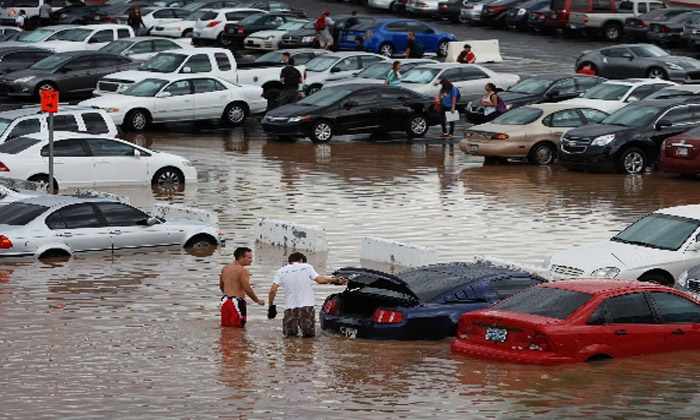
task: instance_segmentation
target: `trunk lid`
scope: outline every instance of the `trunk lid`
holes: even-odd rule
[[[539,326],[544,323],[554,321],[550,318],[520,313],[492,310],[483,310],[462,315],[459,322],[457,334],[458,338],[463,339],[475,344],[512,349],[527,349],[532,343]]]

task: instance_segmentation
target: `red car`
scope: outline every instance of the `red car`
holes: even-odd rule
[[[668,138],[662,143],[659,158],[659,165],[661,169],[666,172],[675,173],[686,175],[695,175],[700,174],[700,126],[678,135]]]
[[[700,302],[682,292],[660,285],[642,282],[607,279],[578,279],[541,284],[531,287],[486,309],[463,314],[458,323],[457,338],[452,345],[452,352],[485,359],[519,363],[550,365],[682,350],[700,349]]]

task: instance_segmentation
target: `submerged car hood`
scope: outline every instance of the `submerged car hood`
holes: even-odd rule
[[[410,288],[406,282],[395,276],[387,273],[369,269],[347,267],[337,270],[333,275],[348,279],[348,290],[353,289],[367,287],[389,290],[401,293],[410,297],[417,301],[421,301]]]

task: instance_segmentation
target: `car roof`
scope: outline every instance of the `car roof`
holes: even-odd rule
[[[98,24],[84,25],[78,26],[74,26],[74,29],[87,29],[95,31],[105,29],[120,29],[129,28],[129,26],[125,24],[103,23]]]
[[[20,117],[32,115],[38,115],[42,114],[41,107],[37,105],[31,105],[15,109],[4,111],[0,111],[0,118],[14,119]],[[60,104],[58,114],[82,111],[101,112],[101,110],[94,108],[75,105]]]
[[[696,97],[675,97],[677,98],[659,99],[650,99],[648,100],[644,99],[640,101],[630,103],[624,107],[654,107],[660,109],[670,108],[675,105],[694,104],[700,104],[700,98]]]
[[[420,68],[422,69],[427,68],[434,68],[441,69],[457,67],[461,67],[474,66],[473,64],[467,64],[452,62],[448,63],[442,62],[437,62],[435,63],[426,63],[415,66],[413,69]]]
[[[97,50],[76,50],[74,51],[67,51],[63,52],[55,53],[55,55],[60,56],[79,56],[100,55],[111,55],[117,56],[119,55],[109,52]],[[129,57],[120,56],[127,59]]]
[[[214,9],[210,10],[213,11],[219,14],[223,13],[227,13],[235,11],[259,11],[261,15],[262,14],[267,14],[268,12],[264,10],[260,9],[244,7],[234,7],[230,8],[226,8]]]
[[[694,205],[687,205],[671,207],[658,210],[653,213],[655,213],[672,215],[682,217],[690,218],[700,220],[700,205],[696,204]]]
[[[133,36],[135,37],[131,37],[119,38],[114,40],[111,42],[120,41],[128,41],[132,42],[143,41],[160,40],[164,40],[173,41],[173,40],[168,38],[155,36]]]
[[[92,134],[84,132],[58,131],[54,131],[54,140],[60,140],[68,138],[84,138],[93,139],[97,138],[111,140],[109,141],[125,142],[121,139],[117,139],[101,134]],[[37,139],[43,142],[48,142],[48,137],[44,136],[39,133],[34,133],[21,136],[25,138]],[[140,146],[133,144],[134,147],[141,148]]]
[[[650,84],[667,83],[669,87],[676,85],[664,80],[645,78],[630,78],[628,79],[607,80],[602,84],[612,84],[634,86]]]
[[[535,108],[543,110],[545,112],[550,112],[567,109],[590,109],[601,112],[605,114],[609,114],[609,112],[602,111],[594,107],[588,106],[584,104],[572,104],[560,102],[555,102],[553,103],[546,103],[530,104],[522,106],[522,108]]]
[[[523,78],[523,80],[532,79],[540,79],[555,80],[573,77],[600,77],[596,76],[593,76],[575,73],[549,73],[547,74],[542,74],[534,75]]]
[[[643,282],[636,280],[626,280],[606,278],[578,278],[539,284],[533,287],[547,287],[575,291],[594,295],[622,291],[639,291],[664,289],[671,290],[670,288],[653,283]]]
[[[38,47],[28,46],[10,46],[8,47],[2,46],[2,43],[0,43],[0,55],[3,55],[7,53],[14,52],[52,52],[52,51]]]
[[[223,48],[211,47],[188,47],[185,48],[174,50],[163,51],[159,53],[186,54],[211,53],[220,52],[226,53],[231,51]]]

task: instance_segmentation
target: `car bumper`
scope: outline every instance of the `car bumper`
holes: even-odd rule
[[[531,147],[531,143],[512,141],[504,141],[500,140],[486,141],[476,141],[465,137],[459,144],[460,148],[464,153],[477,156],[492,157],[515,158],[521,158],[526,157]]]
[[[247,49],[271,50],[275,50],[278,49],[278,45],[274,41],[270,40],[256,39],[246,39],[245,42],[244,47]]]
[[[368,0],[368,6],[374,8],[389,10],[394,0]]]
[[[322,312],[319,318],[321,327],[324,331],[344,335],[350,338],[377,339],[400,340],[407,340],[412,338],[407,337],[406,332],[405,323],[395,324],[377,324],[371,321],[365,319],[342,317],[327,315]]]
[[[559,154],[559,161],[561,165],[569,169],[582,171],[603,172],[615,172],[615,165],[612,156],[610,156],[606,153],[584,154],[568,153],[560,149]]]
[[[410,14],[428,16],[436,15],[437,13],[437,7],[418,7],[407,5],[406,4],[405,11]]]
[[[554,365],[578,362],[579,360],[566,356],[550,352],[537,351],[533,350],[516,350],[491,346],[487,346],[471,343],[466,340],[458,338],[453,343],[451,347],[452,352],[466,355],[472,357],[497,361],[524,364],[549,365]]]
[[[14,83],[11,81],[0,81],[0,94],[11,96],[22,97],[30,97],[34,95],[34,85],[27,84],[23,83]]]
[[[687,175],[695,175],[700,173],[700,163],[698,160],[694,159],[670,158],[662,156],[659,162],[659,166],[662,171],[672,173]]]
[[[308,121],[294,123],[269,121],[267,117],[262,120],[261,125],[264,131],[267,133],[279,135],[288,135],[301,136],[305,137],[309,135],[310,125]]]
[[[278,49],[283,49],[306,48],[313,48],[316,42],[316,38],[311,42],[290,42],[280,41],[278,44]]]

